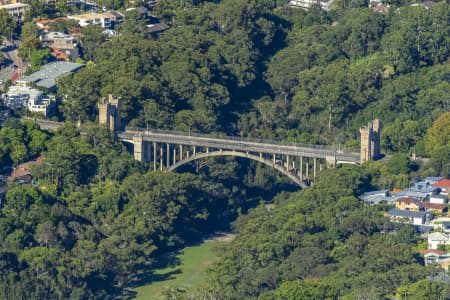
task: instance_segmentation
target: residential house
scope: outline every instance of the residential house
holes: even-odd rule
[[[4,9],[14,18],[18,20],[23,21],[25,13],[31,7],[27,4],[19,3],[11,3],[13,4],[0,5],[0,9]]]
[[[430,183],[428,184],[432,185],[436,182],[442,179],[443,179],[445,178],[440,176],[438,177],[426,177],[425,176],[424,181]]]
[[[290,0],[288,4],[290,6],[295,7],[299,7],[305,9],[309,9],[312,5],[317,4],[321,6],[321,8],[328,11],[333,1],[334,0]]]
[[[404,223],[407,223],[415,225],[423,225],[427,220],[431,219],[431,214],[430,212],[420,211],[412,211],[395,209],[391,209],[388,213],[392,221]]]
[[[442,251],[433,249],[429,249],[423,252],[425,266],[427,266],[433,264],[437,264],[441,267],[447,271],[450,264],[450,253],[445,253]]]
[[[424,256],[424,262],[425,266],[427,266],[434,263],[437,263],[439,257],[443,256],[445,253],[445,252],[440,250],[434,249],[428,249],[420,253]]]
[[[428,249],[438,249],[438,246],[441,245],[450,245],[450,235],[445,233],[439,232],[433,232],[435,233],[430,233],[428,236]]]
[[[422,202],[421,204],[423,208],[427,211],[432,211],[430,212],[442,214],[446,212],[447,212],[448,209],[446,205],[440,204],[431,203],[427,202]]]
[[[389,196],[389,191],[387,190],[379,190],[377,191],[373,191],[367,192],[359,196],[359,198],[369,205],[376,205],[382,203],[395,204],[395,199]]]
[[[448,202],[448,197],[443,195],[433,195],[429,197],[429,199],[430,203],[439,204],[447,204]]]
[[[166,30],[170,28],[170,26],[164,23],[155,23],[157,24],[152,24],[146,25],[147,29],[147,33],[155,35],[159,35]]]
[[[49,32],[41,36],[41,41],[44,45],[48,46],[51,50],[52,55],[54,56],[59,60],[69,61],[67,60],[75,61],[79,56],[79,52],[78,43],[76,39],[70,35],[58,32]]]
[[[6,95],[6,106],[13,109],[27,108],[29,111],[43,114],[46,118],[50,116],[54,113],[55,103],[55,97],[46,95],[41,91],[31,87],[24,84],[19,85],[15,85],[10,87]]]
[[[114,24],[122,24],[124,19],[125,15],[117,11],[110,11],[103,14],[109,17],[113,25]]]
[[[15,0],[0,0],[0,4],[1,6],[5,5],[14,4],[18,2]]]
[[[444,178],[438,181],[433,184],[432,185],[432,186],[437,188],[440,190],[440,194],[448,196],[450,191],[450,179]]]
[[[87,14],[82,14],[78,15],[68,16],[69,19],[73,19],[79,22],[80,27],[84,27],[90,25],[98,25],[104,28],[111,28],[111,21],[110,17],[106,14],[96,13],[85,13]]]
[[[401,197],[396,199],[396,208],[400,210],[415,211],[419,211],[423,210],[423,207],[421,202],[417,199],[410,197]]]

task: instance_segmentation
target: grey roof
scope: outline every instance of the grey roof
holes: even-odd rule
[[[432,183],[431,184],[440,180],[444,178],[445,177],[438,176],[440,177],[428,177],[424,178],[424,181],[428,182]]]
[[[381,190],[366,192],[362,195],[364,196],[374,195],[381,194],[385,194],[390,190],[385,189],[387,190]]]
[[[418,218],[422,218],[426,216],[427,212],[423,211],[417,211],[399,210],[394,208],[394,209],[389,210],[388,214],[392,216],[407,217]]]
[[[436,198],[440,199],[447,200],[447,197],[443,195],[439,195],[441,194],[437,195],[433,195],[429,197],[432,198]]]
[[[147,25],[147,31],[151,33],[161,32],[162,31],[166,30],[170,28],[170,26],[164,23],[155,23],[157,24],[153,24]]]
[[[434,228],[433,226],[421,225],[413,225],[418,233],[421,234],[426,234],[430,232]]]
[[[78,70],[84,66],[83,64],[74,63],[70,62],[59,61],[57,62],[53,62],[42,66],[40,70],[27,76],[24,76],[21,80],[28,82],[34,82],[37,86],[47,88],[52,88],[56,86],[56,79],[62,75],[69,73],[74,72]]]
[[[450,222],[444,222],[446,221],[442,222],[442,224],[443,228],[448,229],[446,228],[450,228]]]

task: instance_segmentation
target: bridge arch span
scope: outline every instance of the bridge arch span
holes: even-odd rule
[[[179,167],[190,162],[203,158],[219,156],[229,156],[240,157],[250,159],[264,164],[277,170],[289,178],[294,182],[304,188],[308,186],[297,177],[288,171],[287,169],[280,165],[275,163],[271,160],[266,159],[256,155],[250,154],[245,152],[231,151],[213,151],[211,152],[207,152],[197,153],[194,155],[185,158],[168,167],[166,172],[173,172]]]

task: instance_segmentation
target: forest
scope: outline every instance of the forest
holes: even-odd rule
[[[32,168],[33,184],[9,183],[0,217],[0,299],[114,299],[141,277],[149,274],[161,254],[176,250],[215,230],[234,230],[238,238],[217,252],[220,261],[211,268],[207,286],[191,291],[168,291],[167,299],[373,299],[386,299],[410,291],[409,299],[440,299],[450,297],[449,286],[428,279],[440,270],[423,267],[418,250],[419,237],[412,227],[393,224],[385,218],[386,206],[368,207],[357,199],[358,194],[373,189],[407,187],[411,179],[426,176],[450,176],[450,25],[449,5],[441,0],[428,9],[402,1],[390,1],[391,8],[387,14],[372,11],[364,1],[336,1],[329,12],[313,5],[308,11],[288,7],[281,1],[264,0],[184,1],[160,0],[153,12],[172,27],[159,37],[146,36],[144,21],[137,14],[128,14],[118,37],[107,38],[97,26],[83,27],[83,57],[87,65],[81,72],[58,79],[58,94],[65,99],[58,117],[67,123],[55,132],[41,131],[35,124],[8,119],[0,131],[0,166],[16,165],[42,155],[45,162]],[[196,173],[195,168],[176,173],[151,172],[147,165],[136,162],[111,132],[97,125],[97,101],[108,94],[123,97],[123,120],[126,125],[207,133],[214,133],[317,144],[340,144],[351,149],[359,146],[359,127],[376,117],[383,121],[382,150],[391,160],[371,162],[358,166],[343,166],[323,172],[312,186],[301,191],[276,171],[242,159],[218,158],[204,160]],[[415,161],[410,159],[412,152],[423,159]],[[83,120],[81,128],[74,126],[77,120]]]

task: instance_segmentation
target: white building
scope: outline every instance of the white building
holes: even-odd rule
[[[433,195],[429,197],[429,199],[430,203],[441,204],[447,204],[448,202],[448,198],[446,196],[442,195]]]
[[[107,14],[95,13],[87,13],[85,14],[76,15],[72,16],[68,16],[69,19],[73,19],[77,21],[81,27],[84,27],[90,25],[98,25],[104,28],[110,28],[111,26],[111,18]]]
[[[10,87],[6,96],[6,106],[12,109],[16,109],[27,108],[30,112],[42,113],[46,117],[50,115],[52,111],[53,107],[55,103],[55,98],[52,96],[47,96],[42,92],[38,90],[22,84],[23,85],[15,85]]]
[[[328,11],[333,1],[334,0],[290,0],[289,3],[290,6],[304,8],[304,9],[308,9],[310,7],[314,4],[317,4],[321,6],[322,8],[323,9]]]
[[[428,235],[428,249],[438,249],[438,246],[441,245],[450,245],[450,237],[448,234],[439,232],[435,232]]]
[[[14,18],[18,20],[23,20],[24,18],[25,12],[29,9],[29,5],[28,4],[18,3],[14,3],[12,4],[2,5],[1,4],[0,9],[4,9]]]

